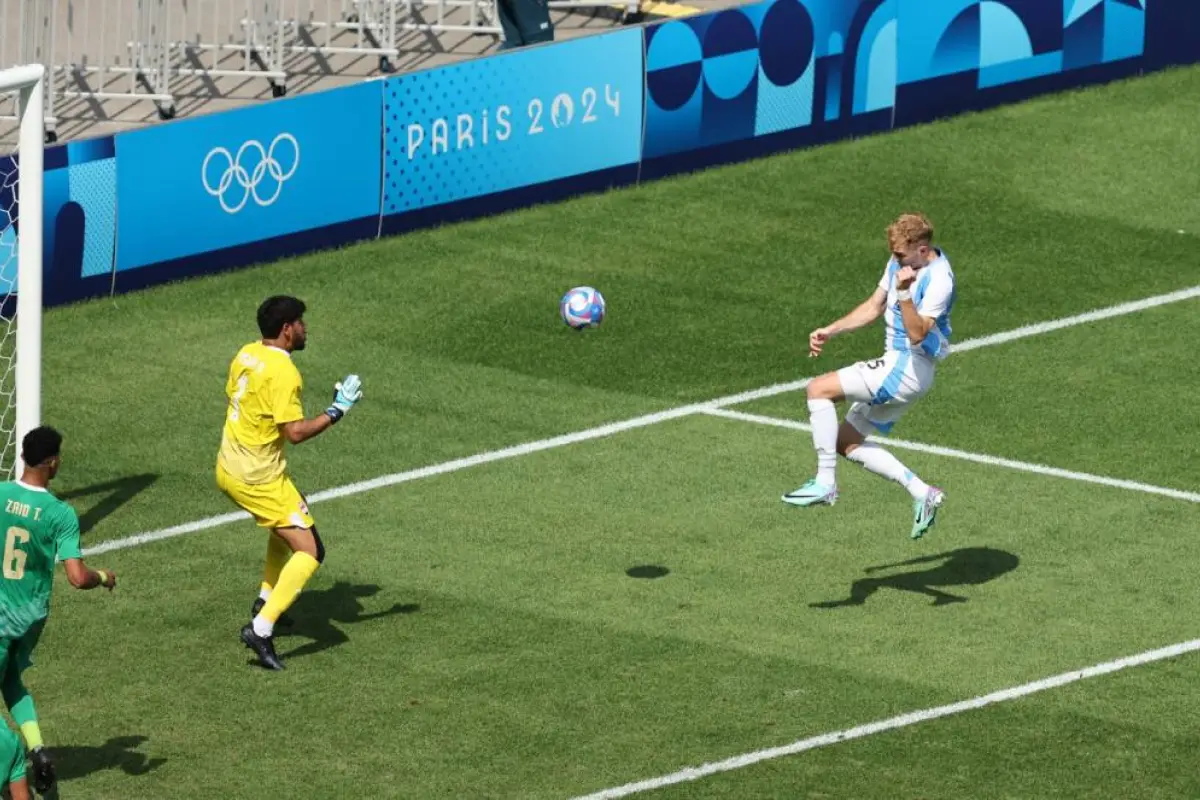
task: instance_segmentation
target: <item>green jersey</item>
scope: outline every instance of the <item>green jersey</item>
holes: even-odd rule
[[[81,557],[78,516],[72,507],[45,490],[14,481],[0,483],[0,535],[3,539],[3,552],[0,563],[0,638],[12,639],[24,635],[30,627],[47,617],[56,561]]]
[[[4,725],[0,735],[0,786],[9,786],[26,777],[26,766],[25,751],[21,742],[13,731]]]

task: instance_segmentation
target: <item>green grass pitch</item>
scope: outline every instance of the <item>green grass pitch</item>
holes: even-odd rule
[[[929,537],[913,543],[904,491],[842,462],[842,499],[834,509],[794,510],[777,498],[810,477],[815,460],[805,432],[695,415],[313,505],[330,556],[296,606],[297,630],[278,643],[289,670],[268,675],[237,640],[260,579],[265,537],[248,521],[91,557],[121,576],[114,595],[73,592],[61,577],[35,668],[27,674],[62,780],[63,798],[567,798],[989,692],[1197,636],[1200,507],[1190,501],[900,450],[906,464],[947,490],[949,501]],[[867,297],[887,260],[883,228],[902,209],[928,212],[957,273],[956,341],[1197,285],[1200,238],[1200,69],[1192,68],[495,218],[52,311],[45,317],[45,418],[68,436],[58,489],[81,511],[87,546],[233,511],[212,481],[228,359],[255,334],[253,311],[267,293],[294,293],[309,302],[310,347],[297,357],[314,414],[346,371],[363,375],[365,399],[334,431],[290,451],[292,475],[307,494],[811,375],[879,352],[880,327],[836,340],[818,362],[806,358],[807,334]],[[662,798],[1195,797],[1200,671],[1191,655],[962,714],[652,792]],[[1195,299],[953,356],[940,368],[937,386],[895,429],[906,440],[1194,492],[1200,422],[1187,397],[1200,380]],[[610,311],[601,329],[577,334],[557,320],[557,298],[578,283],[600,287]],[[802,393],[787,393],[734,409],[786,420],[807,420]],[[637,566],[667,569],[656,579],[629,577]],[[854,597],[863,602],[831,610],[816,604]]]

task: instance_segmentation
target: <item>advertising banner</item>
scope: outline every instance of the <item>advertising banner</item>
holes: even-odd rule
[[[1090,80],[1107,79],[1137,72],[1146,49],[1147,5],[1141,0],[1066,0],[1062,3],[1039,0],[899,0],[899,93],[897,125],[926,120],[1086,83]]]
[[[639,30],[625,30],[481,59],[388,79],[385,89],[385,155],[384,214],[391,215],[635,163],[640,159],[643,97],[642,38]]]
[[[152,126],[116,137],[118,225],[117,270],[126,270],[379,215],[382,143],[382,82],[374,81],[352,87],[249,106],[238,110]]]
[[[766,0],[645,28],[647,100],[644,159],[651,160],[668,155],[707,150],[784,133],[803,131],[811,139],[825,137],[824,128],[836,126],[841,135],[890,127],[890,112],[895,103],[897,79],[896,0]]]
[[[761,0],[738,7],[483,57],[334,90],[259,103],[46,149],[44,184],[44,298],[47,306],[311,251],[710,166],[903,126],[1200,59],[1200,2],[1193,0]],[[14,289],[20,220],[14,158],[1,157],[0,167],[0,297]]]
[[[44,156],[43,205],[43,298],[47,305],[75,298],[81,279],[112,274],[116,231],[115,155],[113,137],[101,137],[47,148]],[[0,294],[16,290],[19,263],[17,241],[22,220],[17,201],[16,161],[9,157],[0,160],[0,232]]]

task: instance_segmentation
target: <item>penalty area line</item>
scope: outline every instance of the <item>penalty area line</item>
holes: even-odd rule
[[[1080,681],[1179,656],[1200,649],[1200,638],[1079,669],[946,705],[920,710],[846,729],[799,740],[786,745],[750,752],[723,760],[683,769],[673,773],[643,780],[573,798],[573,800],[613,800],[748,767],[755,764],[914,725],[1013,700]]]
[[[1200,494],[1134,481],[1109,477],[998,457],[989,455],[888,437],[869,436],[866,440],[885,447],[912,451],[1036,474],[1161,496],[1193,503],[1200,503]],[[720,408],[702,410],[704,414],[738,421],[798,431],[812,432],[808,423]]]
[[[318,492],[308,497],[310,504],[349,496],[498,461],[592,440],[689,416],[802,390],[811,382],[811,377],[798,380],[776,384],[699,403],[685,405],[576,432],[486,452],[425,467],[387,475]],[[1200,297],[1200,285],[1193,287],[1044,322],[1024,326],[1004,332],[966,340],[952,345],[952,354],[1010,342],[1071,327],[1134,313],[1168,304]],[[213,528],[251,518],[243,512],[232,512],[170,527],[107,541],[84,549],[83,555],[88,556],[139,546]]]

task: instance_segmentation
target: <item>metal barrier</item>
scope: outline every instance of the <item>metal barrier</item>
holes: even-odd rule
[[[284,23],[295,34],[285,49],[290,53],[309,53],[322,56],[338,54],[353,55],[374,55],[379,57],[379,67],[382,72],[394,72],[392,60],[401,54],[400,37],[405,32],[451,32],[500,35],[500,30],[494,0],[340,0],[338,13],[333,12],[334,0],[316,1],[293,0],[292,13]],[[353,46],[340,45],[335,38],[340,31],[353,33]],[[425,22],[424,15],[430,6],[434,11],[434,20]],[[325,15],[316,14],[318,4],[325,7]],[[317,44],[317,31],[323,34],[324,42]]]
[[[268,82],[273,97],[287,94],[289,79],[305,76],[311,84],[347,69],[345,65],[365,56],[377,58],[378,72],[395,72],[397,57],[429,45],[429,34],[501,35],[495,0],[0,0],[0,67],[38,62],[47,68],[46,120],[49,140],[56,139],[60,120],[112,120],[112,100],[155,104],[159,116],[167,120],[177,114],[180,99],[227,97],[251,78]],[[551,8],[620,7],[621,0],[550,0]],[[0,119],[16,119],[12,109],[0,107]],[[625,0],[627,12],[638,8],[638,0]],[[369,77],[375,69],[351,77]]]
[[[43,7],[47,0],[0,0],[0,69],[24,64],[39,63],[45,65],[49,63],[49,41],[50,19],[44,18]],[[0,107],[0,120],[13,123],[12,129],[14,133],[19,114],[16,96],[11,94]],[[54,118],[53,93],[47,84],[44,99],[44,115],[48,124],[53,124]],[[52,78],[46,82],[52,85]]]
[[[111,3],[106,4],[101,0],[87,0],[62,3],[51,0],[34,0],[43,10],[47,25],[48,58],[43,63],[51,70],[53,87],[51,94],[54,98],[98,100],[131,98],[159,103],[166,117],[174,106],[170,90],[169,50],[165,39],[167,0],[139,0],[125,14],[115,13]]]
[[[173,61],[172,72],[178,76],[225,77],[240,77],[250,74],[268,79],[275,97],[284,95],[287,75],[283,65],[284,25],[281,0],[229,0],[225,2],[188,2],[184,0],[173,0],[169,6],[168,22],[171,35],[169,46],[177,63]],[[224,55],[233,53],[233,63],[228,63]]]
[[[48,76],[45,109],[48,140],[54,141],[64,101],[81,101],[91,104],[108,99],[128,98],[159,103],[163,116],[170,116],[173,109],[170,88],[169,49],[165,36],[169,0],[137,0],[114,9],[115,3],[97,0],[0,0],[0,66],[28,63],[43,64]]]

